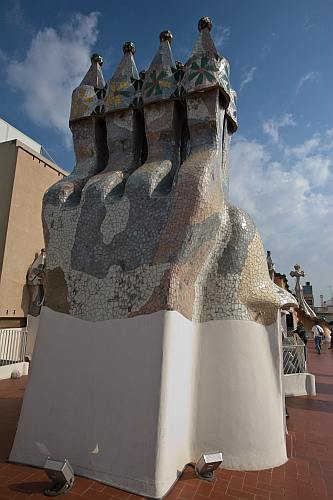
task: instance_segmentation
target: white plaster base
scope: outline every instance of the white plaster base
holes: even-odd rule
[[[11,461],[42,466],[48,456],[58,459],[68,458],[77,473],[144,496],[160,498],[166,494],[188,462],[196,460],[203,451],[223,450],[225,467],[251,470],[274,467],[286,461],[283,396],[279,329],[276,324],[268,328],[249,321],[213,321],[202,324],[192,323],[175,311],[160,312],[124,320],[114,320],[90,323],[42,307],[39,330],[17,433],[10,457]]]
[[[40,316],[35,317],[28,314],[27,319],[27,340],[26,355],[28,355],[31,359],[32,357],[38,329],[39,325],[39,320]]]
[[[302,396],[306,395],[311,396],[316,396],[316,391],[315,376],[309,373],[298,373],[296,374],[290,374],[284,375],[284,387],[286,396]]]
[[[27,362],[18,362],[20,363],[15,363],[7,365],[1,366],[0,367],[0,380],[9,379],[11,378],[12,372],[19,372],[20,376],[24,376],[28,374],[29,370],[29,363]]]

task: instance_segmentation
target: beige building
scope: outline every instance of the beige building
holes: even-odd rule
[[[25,137],[21,133],[21,140],[15,139],[0,143],[0,328],[18,328],[26,325],[26,321],[28,306],[28,293],[26,283],[27,270],[36,256],[44,246],[41,218],[41,208],[43,195],[47,188],[68,173],[37,152],[38,148],[33,149],[25,143],[21,142]]]
[[[325,320],[331,323],[333,323],[333,298],[332,298],[328,300],[324,301],[324,298],[321,294],[320,299],[321,299],[321,303],[320,307],[315,307],[315,311],[318,317],[321,318],[325,318]]]
[[[313,289],[311,284],[310,281],[307,281],[305,285],[302,286],[304,299],[311,308],[314,308],[314,300]]]

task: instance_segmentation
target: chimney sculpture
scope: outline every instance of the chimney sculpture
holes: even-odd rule
[[[230,138],[237,129],[236,94],[231,88],[229,63],[217,50],[211,36],[212,22],[206,17],[199,20],[199,37],[186,64],[173,60],[171,31],[162,31],[159,46],[148,70],[139,74],[134,60],[135,48],[131,41],[123,45],[123,59],[105,87],[101,70],[102,58],[94,54],[90,70],[73,94],[70,122],[76,157],[74,172],[45,192],[43,207],[43,222],[47,253],[45,305],[42,310],[33,370],[10,460],[41,465],[47,456],[68,458],[78,473],[144,496],[160,498],[167,493],[186,464],[197,459],[204,451],[223,450],[225,467],[240,469],[271,468],[286,461],[283,391],[281,373],[279,309],[297,304],[294,297],[271,282],[259,233],[249,215],[228,202]]]

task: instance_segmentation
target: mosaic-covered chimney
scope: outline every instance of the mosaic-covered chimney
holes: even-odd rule
[[[43,221],[46,244],[45,293],[30,385],[10,459],[35,465],[44,463],[49,449],[57,457],[68,457],[78,473],[148,498],[164,498],[184,468],[206,450],[223,450],[226,468],[261,471],[286,462],[284,410],[284,388],[282,383],[280,309],[298,305],[293,296],[270,280],[264,248],[254,222],[246,212],[228,202],[228,161],[230,137],[237,128],[235,97],[229,82],[229,63],[217,51],[211,36],[212,22],[206,17],[199,20],[199,36],[187,63],[175,62],[172,52],[172,33],[167,30],[161,32],[158,48],[147,71],[138,73],[134,59],[135,49],[133,42],[125,42],[121,62],[106,86],[101,72],[102,58],[94,54],[89,72],[73,93],[70,123],[77,161],[73,173],[47,190],[43,202]]]
[[[131,41],[123,44],[124,55],[111,79],[105,84],[102,72],[103,58],[95,53],[91,59],[91,67],[79,86],[73,91],[70,121],[76,158],[76,164],[73,175],[75,188],[68,188],[61,196],[67,198],[80,190],[78,179],[86,179],[99,172],[116,170],[110,190],[124,188],[124,179],[137,168],[146,162],[168,160],[172,161],[171,171],[160,173],[166,177],[163,189],[168,189],[177,170],[190,152],[188,138],[192,137],[191,148],[200,147],[203,141],[221,141],[221,178],[224,194],[228,198],[228,164],[230,137],[237,129],[236,92],[231,89],[229,79],[230,70],[228,61],[218,53],[211,36],[212,23],[208,17],[200,18],[198,26],[199,36],[188,61],[184,64],[175,61],[172,52],[172,33],[167,30],[160,33],[160,44],[147,71],[138,72],[134,58],[135,46]],[[201,92],[209,112],[205,123],[198,121],[191,94]],[[160,124],[153,123],[156,112],[156,106],[168,114]],[[218,88],[222,108],[218,110],[214,104],[211,90]],[[144,187],[149,190],[154,189],[154,184]],[[104,193],[105,197],[109,188],[105,187]],[[154,110],[149,106],[154,103]],[[72,182],[70,177],[67,184]]]
[[[212,24],[209,18],[203,16],[198,23],[199,35],[188,60],[184,63],[175,60],[172,51],[173,34],[168,30],[161,31],[155,54],[148,69],[139,73],[135,61],[135,44],[129,40],[123,44],[123,56],[114,73],[106,84],[102,73],[103,58],[97,54],[92,55],[90,68],[79,86],[73,91],[70,121],[76,159],[74,172],[45,192],[43,206],[43,223],[47,250],[45,303],[48,307],[88,320],[128,318],[161,310],[176,310],[192,321],[206,321],[217,319],[250,319],[266,323],[273,322],[278,304],[290,301],[291,297],[278,293],[268,274],[267,265],[260,238],[250,216],[228,203],[230,137],[237,129],[236,94],[230,86],[230,68],[227,59],[218,52],[211,35]]]

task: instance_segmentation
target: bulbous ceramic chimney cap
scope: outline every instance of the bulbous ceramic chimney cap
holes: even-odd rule
[[[204,29],[207,28],[210,32],[212,28],[212,22],[210,18],[206,16],[201,18],[200,19],[198,23],[198,29],[200,32]]]
[[[160,42],[169,41],[167,42],[171,43],[173,39],[173,35],[172,34],[169,30],[165,30],[160,33]]]
[[[128,41],[124,43],[122,49],[124,54],[129,53],[135,54],[136,50],[134,43],[130,41]]]
[[[94,53],[93,55],[92,53],[91,59],[91,63],[96,63],[94,62],[98,63],[101,67],[103,64],[103,60],[102,56],[96,53]]]

